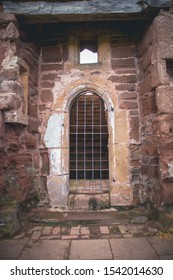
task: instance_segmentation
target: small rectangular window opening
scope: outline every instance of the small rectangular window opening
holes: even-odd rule
[[[97,47],[97,43],[92,41],[81,41],[80,46],[80,64],[93,64],[98,63],[98,58]]]

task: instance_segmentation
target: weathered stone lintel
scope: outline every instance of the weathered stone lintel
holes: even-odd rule
[[[125,1],[118,1],[116,4],[113,0],[108,1],[100,0],[99,2],[96,0],[91,1],[75,1],[69,2],[65,1],[50,1],[16,1],[2,1],[5,13],[12,13],[16,15],[21,15],[25,17],[33,17],[37,16],[36,20],[39,21],[43,20],[42,16],[44,15],[44,22],[45,20],[45,16],[49,18],[49,20],[53,20],[52,16],[58,16],[57,20],[65,21],[86,20],[93,20],[112,19],[116,20],[122,18],[132,17],[137,15],[142,18],[144,17],[143,12],[145,12],[145,17],[152,17],[153,9],[166,8],[170,8],[171,4],[171,0],[159,1],[152,0],[148,1],[145,1],[145,4],[141,4],[135,0]]]

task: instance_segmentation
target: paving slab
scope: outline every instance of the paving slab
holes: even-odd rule
[[[43,228],[42,235],[51,235],[52,229],[52,227],[48,226],[47,226]]]
[[[125,233],[129,234],[138,233],[139,232],[136,226],[135,225],[131,225],[127,224],[128,225],[118,225],[118,227],[120,231],[122,234],[127,234]]]
[[[4,240],[0,241],[0,260],[16,260],[19,256],[26,244],[27,244],[28,240],[26,237],[25,239],[19,240]]]
[[[112,254],[110,248],[109,241],[105,239],[106,240],[73,240],[71,244],[69,259],[72,260],[79,260],[77,259],[84,260],[108,260],[113,259],[112,256]]]
[[[33,231],[31,238],[31,239],[35,240],[39,239],[41,235],[41,231]]]
[[[169,259],[173,260],[173,239],[168,239],[160,238],[159,236],[155,236],[153,237],[149,237],[147,238],[151,245],[160,257],[162,259]]]
[[[19,258],[21,260],[62,260],[67,259],[68,252],[70,243],[70,241],[65,240],[40,240],[36,242],[30,240],[27,245],[24,249],[22,253]]]
[[[89,228],[87,227],[81,227],[81,235],[89,235],[90,233]]]
[[[142,237],[143,238],[129,238],[111,239],[110,242],[111,248],[113,253],[114,259],[121,260],[154,260],[159,259],[153,248],[151,246],[147,239]]]
[[[60,227],[55,227],[54,229],[53,227],[52,234],[55,235],[56,235],[60,234]]]
[[[73,235],[79,235],[80,227],[79,226],[77,227],[72,227],[71,230],[70,234]]]
[[[109,230],[108,226],[100,226],[100,230],[101,234],[109,234]]]

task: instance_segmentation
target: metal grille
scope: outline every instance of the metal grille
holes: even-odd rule
[[[103,180],[107,180],[109,176],[108,157],[108,133],[106,113],[105,106],[103,100],[97,95],[91,92],[86,92],[78,97],[73,104],[71,109],[70,120],[70,179],[76,181],[80,180],[80,187],[81,185],[81,180],[83,180],[83,188],[92,188],[103,188]],[[91,180],[94,181],[91,185]],[[107,189],[107,183],[106,186]]]

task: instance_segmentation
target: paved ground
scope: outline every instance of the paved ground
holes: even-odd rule
[[[48,259],[49,260],[75,260],[79,259],[88,260],[109,260],[113,259],[122,260],[155,260],[160,259],[173,260],[173,234],[162,234],[156,226],[148,224],[137,225],[127,224],[116,224],[112,223],[107,225],[101,224],[90,224],[86,226],[37,226],[33,226],[17,235],[12,239],[0,240],[0,259],[3,260],[8,259],[31,260],[35,259],[40,260]]]

